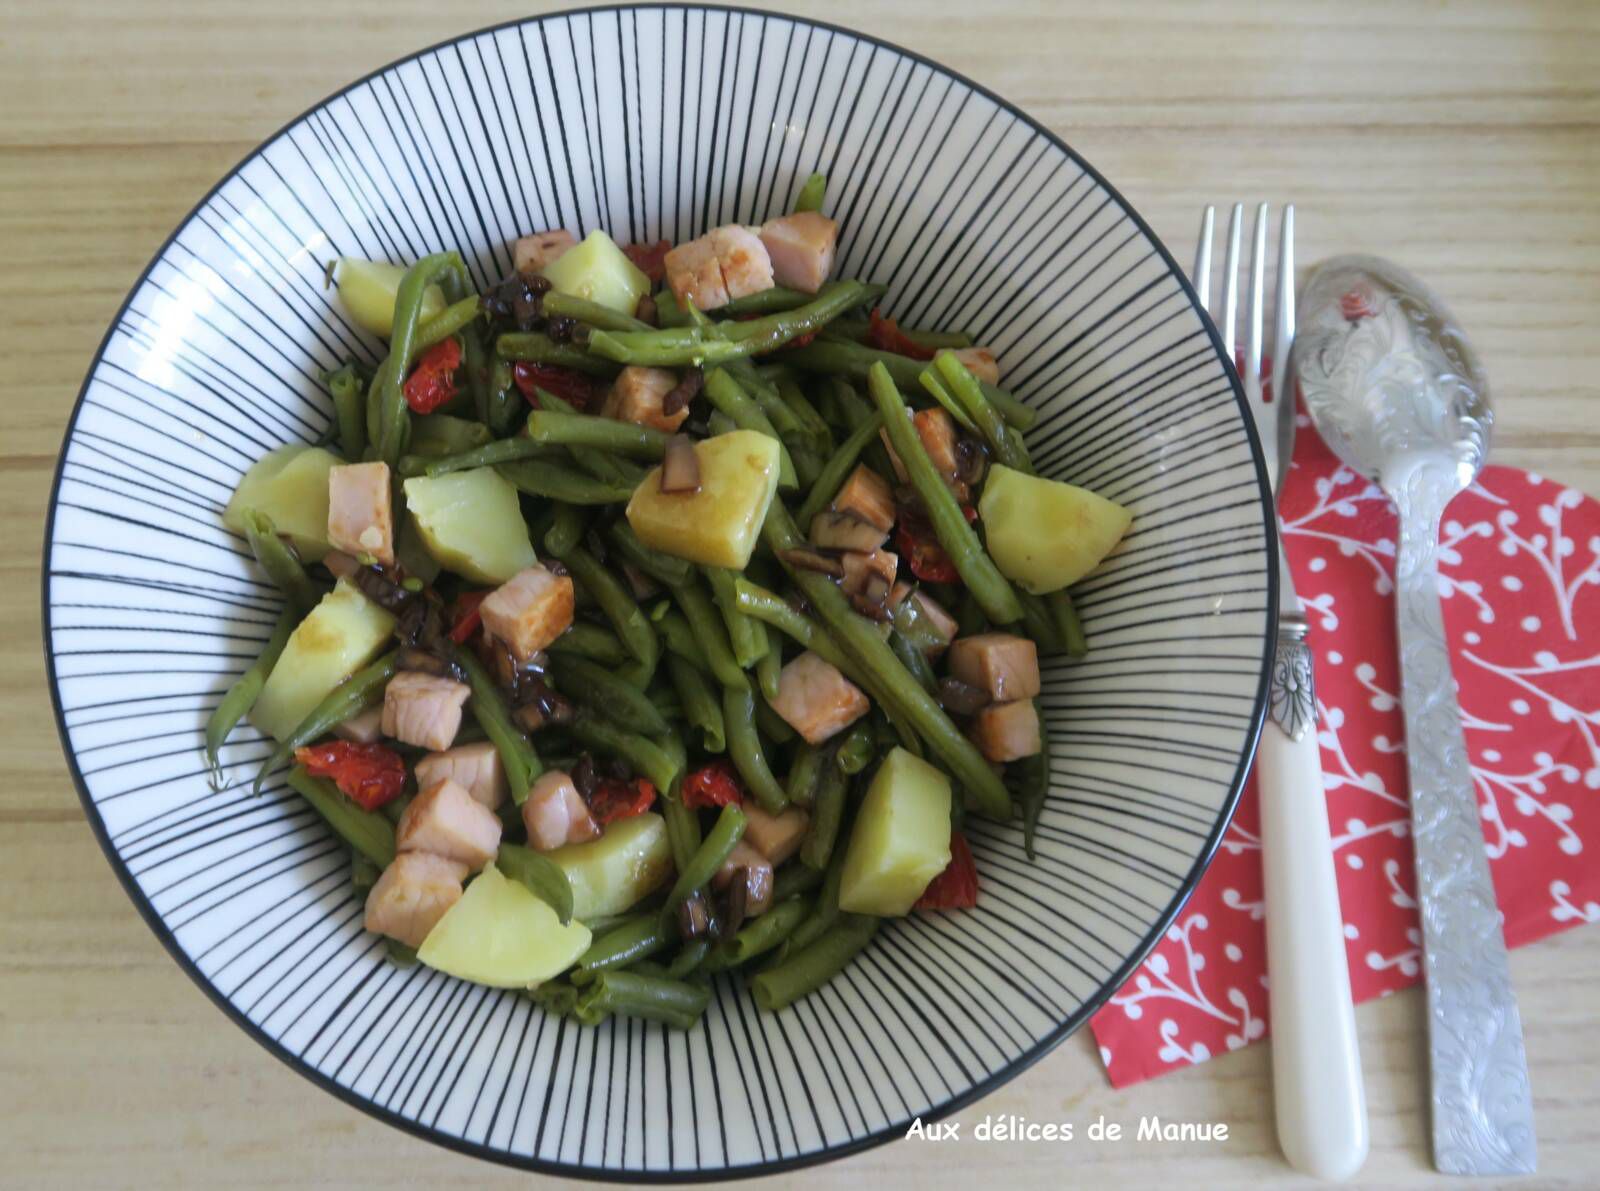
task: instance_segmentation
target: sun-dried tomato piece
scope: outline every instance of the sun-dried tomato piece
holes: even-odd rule
[[[631,781],[612,779],[601,780],[588,800],[590,811],[597,823],[603,826],[618,820],[635,817],[649,811],[658,797],[656,787],[646,779],[638,778]]]
[[[951,860],[947,866],[928,886],[913,908],[919,910],[970,909],[976,905],[978,890],[977,870],[968,844],[961,832],[951,831]]]
[[[421,415],[433,412],[451,400],[459,390],[454,377],[462,362],[462,349],[457,339],[450,337],[428,349],[419,359],[403,387],[404,398],[412,412]]]
[[[903,355],[920,360],[930,360],[936,355],[936,349],[926,347],[907,336],[898,326],[895,320],[881,315],[879,309],[875,307],[870,311],[867,343],[877,349]]]
[[[692,810],[743,804],[744,793],[732,764],[725,760],[719,760],[693,771],[686,776],[682,784],[682,799],[685,806]]]
[[[573,405],[581,411],[587,412],[596,399],[595,382],[586,374],[567,368],[519,360],[513,367],[513,381],[531,406],[540,408],[535,388],[541,388]]]
[[[339,789],[365,810],[375,810],[399,796],[405,784],[406,772],[404,761],[397,752],[381,744],[332,741],[295,750],[295,761],[313,776],[332,779]]]

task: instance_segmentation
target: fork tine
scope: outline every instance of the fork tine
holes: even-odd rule
[[[1294,224],[1294,205],[1286,204],[1281,221],[1276,293],[1276,324],[1273,350],[1272,395],[1275,402],[1285,391],[1291,347],[1296,327],[1295,303]]]
[[[1243,204],[1236,203],[1231,212],[1224,270],[1224,319],[1221,336],[1232,360],[1236,347],[1238,285],[1237,276],[1239,262]]]
[[[1211,303],[1211,280],[1212,242],[1214,234],[1214,206],[1207,205],[1203,212],[1192,279],[1202,309],[1209,311]]]
[[[1263,306],[1267,226],[1269,209],[1267,203],[1260,203],[1255,214],[1246,310],[1246,338],[1242,379],[1248,399],[1258,405],[1262,399],[1261,368],[1264,315]]]

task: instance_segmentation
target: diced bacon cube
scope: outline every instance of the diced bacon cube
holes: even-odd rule
[[[484,741],[457,746],[442,752],[431,753],[415,762],[415,776],[419,788],[427,788],[445,780],[452,780],[467,790],[475,799],[491,809],[498,808],[508,792],[508,783],[498,750],[492,742]]]
[[[480,870],[494,858],[501,840],[502,825],[497,815],[456,782],[446,779],[423,790],[407,806],[396,828],[396,847],[399,852],[425,852],[464,864],[472,871]]]
[[[892,491],[888,482],[864,464],[858,464],[832,501],[832,508],[837,512],[850,514],[887,534],[895,521],[895,506]]]
[[[576,242],[574,235],[566,229],[555,229],[519,238],[515,243],[513,251],[514,270],[525,279],[530,279],[574,246]]]
[[[1035,706],[1031,698],[1004,703],[992,704],[980,711],[974,719],[971,730],[972,739],[984,756],[992,762],[1003,763],[1038,754],[1041,750],[1040,724]]]
[[[928,627],[933,635],[942,639],[942,643],[933,647],[924,646],[924,650],[929,657],[936,658],[943,655],[958,633],[958,622],[931,596],[919,588],[914,590],[908,582],[895,584],[890,594],[890,605],[895,606],[908,597],[912,599],[920,622]]]
[[[978,381],[998,386],[1000,373],[996,357],[991,349],[980,346],[958,349],[952,352],[973,375]]]
[[[1036,644],[1030,639],[1005,633],[991,632],[961,638],[953,643],[948,652],[948,665],[951,676],[968,685],[984,691],[997,703],[1032,698],[1040,692],[1041,684]]]
[[[603,409],[604,416],[653,428],[668,433],[675,433],[690,414],[687,406],[670,415],[663,411],[664,398],[677,386],[677,376],[669,370],[644,366],[631,365],[622,369],[608,393]]]
[[[789,807],[777,815],[770,814],[750,802],[746,802],[743,808],[747,824],[742,839],[753,847],[776,869],[796,853],[803,842],[811,819],[806,811],[797,807]]]
[[[381,727],[383,735],[431,751],[442,751],[450,747],[460,726],[463,706],[471,690],[466,684],[416,671],[401,671],[390,680],[385,690]]]
[[[336,737],[355,743],[368,744],[377,742],[382,736],[382,705],[374,705],[350,717],[335,727],[332,732]]]
[[[716,890],[726,890],[736,874],[743,871],[745,884],[745,912],[747,917],[754,917],[766,911],[771,903],[773,891],[773,864],[750,843],[742,838],[733,848],[713,879],[712,884]]]
[[[545,773],[535,782],[522,809],[522,817],[530,845],[537,851],[549,851],[568,844],[582,843],[598,838],[601,832],[588,807],[569,775],[563,771],[552,770]]]
[[[961,467],[958,451],[958,439],[954,421],[945,410],[937,407],[918,411],[913,417],[913,423],[924,448],[935,468],[960,501],[964,503],[971,494],[968,485],[958,477]]]
[[[329,492],[328,537],[333,548],[353,556],[369,555],[380,564],[391,565],[395,560],[390,475],[387,463],[375,462],[334,466],[329,472]]]
[[[693,305],[702,311],[719,309],[727,304],[729,297],[716,251],[708,237],[702,237],[678,246],[667,253],[664,260],[667,284],[680,303]]]
[[[728,225],[711,230],[708,237],[716,254],[729,300],[747,296],[774,287],[773,268],[767,249],[755,231],[741,225]]]
[[[761,227],[760,238],[771,260],[771,271],[776,284],[809,293],[816,293],[827,280],[833,267],[838,230],[837,222],[817,212],[797,212],[770,220]]]
[[[504,643],[519,661],[526,662],[562,634],[572,624],[575,607],[575,591],[570,577],[553,573],[541,564],[523,570],[484,599],[479,608],[483,626],[489,635]]]
[[[848,726],[868,711],[869,701],[863,692],[843,676],[838,669],[811,651],[806,651],[785,665],[781,671],[778,695],[771,702],[771,707],[810,744],[820,744]]]
[[[464,879],[469,871],[465,864],[425,852],[403,852],[396,855],[369,892],[365,905],[364,927],[369,931],[390,937],[413,949],[419,948],[432,928],[462,896]]]

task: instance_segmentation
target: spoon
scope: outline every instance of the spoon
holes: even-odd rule
[[[1471,483],[1485,460],[1492,422],[1486,379],[1479,362],[1444,306],[1418,278],[1390,263],[1373,257],[1343,256],[1324,262],[1304,291],[1292,362],[1308,408],[1321,436],[1348,467],[1376,482],[1396,505],[1401,519],[1396,568],[1396,600],[1412,821],[1427,989],[1434,1165],[1447,1174],[1508,1175],[1535,1171],[1536,1151],[1526,1057],[1444,633],[1438,591],[1437,555],[1441,515],[1452,498]]]

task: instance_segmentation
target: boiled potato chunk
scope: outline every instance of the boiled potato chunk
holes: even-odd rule
[[[574,897],[573,917],[583,920],[623,913],[672,879],[673,859],[664,819],[659,814],[648,813],[610,823],[600,838],[587,843],[567,845],[545,854],[567,874]]]
[[[543,274],[557,292],[584,299],[627,315],[633,315],[639,301],[650,289],[649,279],[622,251],[606,233],[598,229],[593,231],[580,243],[565,252],[543,270]]]
[[[282,739],[291,733],[322,699],[354,673],[377,657],[388,643],[394,626],[394,618],[342,578],[294,630],[265,684],[250,716],[252,723],[266,734]]]
[[[1033,594],[1043,594],[1064,588],[1091,572],[1115,547],[1132,522],[1130,511],[1085,489],[1064,483],[1027,475],[999,464],[991,467],[978,508],[989,553],[1002,574]]]
[[[305,561],[318,561],[328,552],[329,470],[345,461],[323,448],[289,445],[268,452],[245,473],[223,513],[223,524],[238,533],[244,534],[243,514],[253,509],[269,517],[278,533],[288,536]]]
[[[909,912],[931,881],[949,865],[950,849],[952,789],[949,779],[938,769],[898,746],[887,755],[872,780],[858,812],[850,838],[841,877],[839,903],[846,912],[898,917]]]
[[[701,482],[699,490],[692,493],[663,493],[660,489],[660,467],[653,469],[637,487],[626,509],[626,518],[643,544],[697,563],[741,570],[748,563],[779,480],[779,448],[776,441],[756,431],[738,430],[695,443]]]
[[[521,511],[517,490],[492,468],[481,468],[431,477],[417,477],[404,481],[405,501],[426,549],[442,567],[480,583],[500,585],[537,561]]]
[[[381,262],[373,262],[357,258],[343,258],[336,264],[335,277],[340,303],[362,328],[376,335],[387,338],[391,334],[398,288],[407,270],[402,266]],[[442,311],[445,306],[444,296],[437,285],[425,288],[420,313],[421,320],[425,321]]]
[[[458,902],[434,925],[417,953],[421,963],[458,978],[493,987],[528,989],[561,973],[589,948],[591,931],[578,920],[562,927],[554,910],[520,883],[509,879],[491,864],[470,884]]]
[[[469,451],[486,445],[494,438],[488,426],[477,421],[436,413],[412,418],[410,436],[406,449],[409,454],[426,457],[442,457]]]

